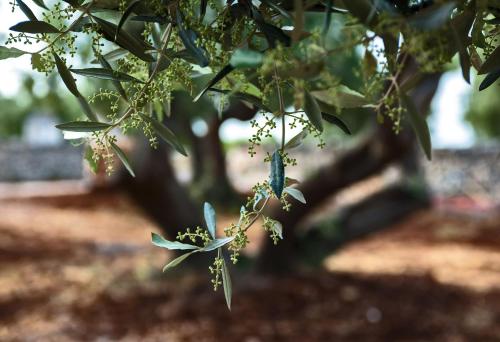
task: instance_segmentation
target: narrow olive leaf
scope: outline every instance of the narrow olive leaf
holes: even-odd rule
[[[29,7],[21,0],[16,0],[16,2],[18,6],[21,10],[28,18],[29,20],[33,21],[37,21],[37,19],[36,17]]]
[[[451,21],[451,28],[453,35],[454,40],[458,50],[460,63],[463,77],[466,82],[470,84],[470,73],[471,61],[468,52],[467,48],[471,43],[472,41],[469,37],[469,32],[471,28],[474,21],[475,16],[475,12],[469,9],[466,9],[460,14],[454,17]]]
[[[156,246],[164,248],[171,250],[198,250],[199,248],[200,247],[194,245],[183,243],[176,241],[170,241],[165,239],[161,236],[155,233],[152,233],[152,243]]]
[[[186,29],[183,24],[183,18],[180,9],[177,9],[176,14],[177,25],[179,30],[179,35],[186,49],[191,53],[193,57],[197,62],[197,64],[203,67],[208,66],[209,61],[204,50],[196,44],[197,36],[195,32],[190,29]]]
[[[322,133],[323,130],[321,111],[318,104],[316,100],[308,91],[304,91],[304,111],[309,120],[315,127],[317,129]]]
[[[256,68],[262,65],[263,59],[263,55],[259,52],[253,50],[245,49],[237,49],[231,57],[229,64],[236,69],[245,68]]]
[[[212,237],[214,239],[215,239],[216,229],[216,216],[215,211],[211,204],[205,201],[204,206],[204,215],[205,221],[207,225],[207,229]]]
[[[419,114],[412,100],[405,94],[401,93],[400,96],[406,108],[406,112],[408,115],[411,124],[418,138],[420,144],[428,160],[431,160],[431,156],[432,150],[430,132],[426,121],[424,117]]]
[[[123,164],[132,177],[135,177],[135,174],[126,155],[121,148],[116,145],[115,143],[111,142],[110,141],[110,145],[115,153]]]
[[[184,254],[174,259],[164,266],[162,270],[164,272],[179,265],[181,263],[191,255],[199,251],[193,251]]]
[[[187,156],[187,153],[183,146],[173,132],[168,128],[154,118],[149,116],[141,115],[142,118],[150,123],[157,134],[164,140],[180,153],[185,156]]]
[[[120,59],[129,53],[128,51],[122,48],[117,48],[101,56],[108,62],[114,61]],[[94,64],[98,64],[100,63],[100,59],[96,58],[89,63]]]
[[[328,32],[331,22],[332,12],[333,0],[328,0],[325,6],[325,18],[324,25],[322,33],[323,37],[324,35],[325,37]]]
[[[140,39],[130,34],[124,30],[117,31],[117,27],[116,25],[100,18],[93,16],[92,18],[97,22],[105,39],[115,43],[119,46],[128,51],[137,57],[146,62],[153,62],[154,58],[145,51],[154,50],[152,46]]]
[[[54,58],[55,62],[58,72],[62,79],[68,89],[74,96],[79,97],[81,96],[77,88],[76,83],[72,75],[65,64],[56,53],[53,53]]]
[[[115,88],[119,93],[122,97],[124,99],[127,101],[128,101],[128,97],[125,90],[121,84],[120,82],[113,80],[115,81],[112,81]],[[104,56],[100,55],[98,57],[100,63],[103,68],[113,71],[112,67],[111,66],[108,62]]]
[[[90,121],[98,121],[98,119],[96,115],[93,111],[86,99],[80,94],[77,98],[78,102],[79,100],[80,105],[85,113],[87,117]]]
[[[11,31],[36,34],[39,33],[60,33],[60,31],[56,28],[50,24],[43,21],[35,20],[37,21],[24,21],[17,24],[9,28]]]
[[[100,79],[116,81],[121,82],[131,82],[144,83],[144,82],[136,78],[122,72],[111,70],[107,68],[85,68],[83,69],[68,69],[73,73],[84,76],[96,78]]]
[[[69,28],[68,29],[73,32],[84,32],[82,31],[86,28],[90,28],[92,24],[92,23],[89,17],[85,16],[83,16],[78,18],[69,26]]]
[[[480,92],[481,91],[487,88],[494,83],[500,78],[500,69],[497,70],[488,74],[487,75],[481,83],[479,87]]]
[[[326,121],[337,126],[338,127],[345,133],[349,135],[353,134],[352,133],[349,128],[340,118],[335,115],[324,112],[322,112],[322,118]]]
[[[489,56],[484,62],[478,72],[479,75],[484,74],[496,71],[500,66],[500,46],[498,46]]]
[[[412,26],[421,30],[433,30],[441,27],[450,20],[451,14],[457,5],[454,1],[451,1],[446,3],[440,4],[436,4],[419,11],[408,19],[404,19]]]
[[[232,65],[228,64],[215,75],[213,79],[210,80],[210,81],[194,99],[194,102],[196,102],[206,93],[208,89],[212,87],[225,77],[235,69]]]
[[[250,94],[241,92],[235,92],[231,90],[223,90],[211,87],[208,90],[228,95],[235,98],[248,102],[253,105],[262,110],[266,112],[272,112],[272,110],[263,103],[262,99]]]
[[[206,13],[208,2],[208,0],[201,0],[200,3],[200,19],[203,19]]]
[[[115,34],[115,40],[117,40],[118,35],[122,27],[125,23],[126,21],[135,9],[142,1],[143,0],[135,0],[131,2],[130,2],[128,6],[124,12],[117,26],[117,30]]]
[[[78,132],[92,132],[104,130],[113,126],[106,123],[99,122],[85,121],[75,121],[56,125],[55,127],[61,130],[67,131]]]
[[[252,17],[260,31],[263,33],[268,43],[271,48],[275,48],[278,42],[280,42],[287,47],[291,45],[291,38],[285,34],[283,30],[269,23],[265,22],[264,18],[257,8],[252,5],[251,8]]]
[[[0,60],[11,58],[16,58],[26,54],[28,54],[28,52],[23,51],[16,48],[9,48],[4,46],[0,46]]]
[[[43,9],[48,9],[43,0],[32,0],[34,3],[40,7],[45,8]]]
[[[284,164],[282,158],[281,154],[277,151],[275,151],[272,157],[271,162],[270,184],[273,191],[277,197],[277,198],[281,198],[284,186],[285,178]]]
[[[165,18],[167,17],[152,15],[138,15],[130,18],[131,21],[142,22],[157,23],[161,25],[163,25],[170,21]]]
[[[348,11],[362,23],[366,24],[369,27],[374,27],[378,22],[378,18],[375,5],[369,0],[358,0],[354,1],[344,1],[342,2]]]
[[[222,266],[222,279],[224,294],[227,306],[229,310],[231,310],[232,290],[232,284],[230,275],[226,261],[222,253],[222,249],[219,249],[219,253],[222,258],[223,261]]]
[[[305,129],[299,133],[289,140],[285,145],[285,149],[292,149],[301,145],[303,140],[308,134],[308,133],[307,129]]]
[[[304,204],[306,204],[306,200],[302,192],[295,188],[287,187],[282,190],[286,193],[287,193],[298,201]]]
[[[233,236],[231,237],[222,238],[218,239],[215,239],[211,241],[204,247],[199,249],[200,251],[205,252],[212,251],[225,245],[229,243],[234,240],[235,237]]]
[[[294,21],[292,15],[280,6],[275,3],[271,0],[263,0],[262,3],[268,6],[273,9],[282,16],[292,22]]]
[[[326,103],[333,106],[343,108],[356,108],[364,106],[370,104],[366,97],[359,93],[345,86],[338,86],[333,88],[325,90],[319,90],[311,92],[311,93],[316,99]]]

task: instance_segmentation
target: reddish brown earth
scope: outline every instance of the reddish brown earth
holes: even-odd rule
[[[0,341],[107,341],[112,340],[143,341],[500,341],[500,218],[447,215],[434,211],[418,213],[405,222],[382,233],[348,246],[326,261],[324,271],[283,277],[262,278],[247,273],[233,274],[234,294],[232,313],[226,309],[221,293],[213,294],[207,272],[174,272],[163,276],[159,271],[168,258],[166,253],[149,245],[149,233],[157,229],[119,194],[39,200],[4,201],[0,203]]]

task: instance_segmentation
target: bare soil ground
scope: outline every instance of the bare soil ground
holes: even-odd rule
[[[0,341],[7,341],[287,341],[500,341],[500,217],[474,217],[431,211],[418,213],[405,222],[384,232],[346,247],[326,261],[324,271],[286,276],[264,278],[245,273],[233,275],[234,290],[233,311],[228,313],[221,293],[214,294],[209,285],[207,272],[176,272],[166,275],[159,272],[169,257],[167,253],[150,245],[150,232],[158,230],[120,194],[96,194],[53,199],[8,201],[0,202]]]

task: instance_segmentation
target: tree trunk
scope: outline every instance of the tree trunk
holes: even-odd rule
[[[279,205],[271,207],[269,215],[282,223],[286,238],[276,246],[271,241],[267,240],[258,259],[257,269],[262,272],[286,272],[291,270],[296,263],[297,256],[294,252],[298,244],[296,233],[297,226],[309,213],[320,205],[326,200],[341,190],[366,178],[381,172],[389,165],[402,159],[414,148],[415,138],[411,128],[407,127],[400,133],[396,135],[392,129],[392,123],[387,120],[384,124],[378,125],[372,135],[358,146],[347,152],[336,160],[318,170],[314,176],[301,183],[299,187],[307,200],[307,205],[295,204],[290,212],[284,212]],[[413,100],[420,113],[427,113],[432,99],[437,88],[441,74],[426,75],[412,93]]]
[[[170,147],[163,142],[160,143],[157,149],[152,149],[143,139],[137,148],[140,154],[136,159],[136,177],[134,178],[124,172],[120,184],[130,196],[138,206],[142,209],[156,222],[169,238],[175,238],[177,232],[183,230],[188,227],[195,227],[202,224],[201,207],[192,201],[187,191],[177,180],[169,158]]]

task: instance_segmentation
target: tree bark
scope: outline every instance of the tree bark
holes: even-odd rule
[[[120,185],[130,196],[133,200],[152,220],[156,222],[165,234],[170,238],[175,238],[177,232],[183,230],[188,227],[194,227],[202,224],[201,206],[192,201],[187,190],[177,180],[169,158],[170,147],[163,142],[160,143],[157,149],[152,149],[143,139],[137,148],[141,153],[136,160],[135,179],[129,175],[124,173],[121,179]]]
[[[267,239],[257,262],[257,270],[261,272],[286,272],[291,270],[297,262],[294,252],[297,248],[298,243],[296,235],[296,228],[303,219],[326,200],[341,190],[366,178],[381,172],[389,165],[400,160],[410,153],[415,143],[415,137],[410,127],[406,127],[400,134],[393,134],[392,123],[387,120],[384,124],[378,125],[373,133],[358,146],[342,155],[336,160],[318,170],[314,176],[301,183],[298,188],[302,191],[307,201],[306,205],[295,202],[290,212],[284,212],[279,204],[270,208],[269,216],[281,222],[284,228],[285,239],[276,246]],[[441,74],[432,74],[424,77],[412,92],[412,97],[415,104],[420,113],[427,113],[432,99],[437,89]]]

